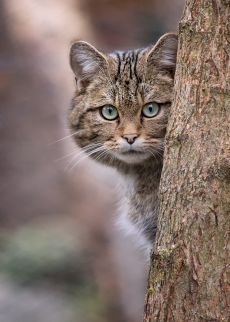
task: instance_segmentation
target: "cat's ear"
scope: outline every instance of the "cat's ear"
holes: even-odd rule
[[[82,41],[78,41],[73,43],[70,49],[70,65],[75,75],[78,89],[81,90],[89,84],[93,78],[105,68],[107,64],[106,57],[105,55],[101,53],[96,49],[92,46],[86,42]]]
[[[176,33],[167,33],[160,38],[156,44],[149,52],[147,58],[147,63],[148,67],[151,67],[151,65],[157,66],[160,72],[161,71],[168,71],[174,77],[176,66],[177,51],[178,45],[178,37]]]

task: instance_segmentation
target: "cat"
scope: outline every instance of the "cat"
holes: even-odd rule
[[[68,116],[68,121],[71,133],[78,147],[82,148],[89,156],[98,162],[116,169],[122,180],[120,214],[120,222],[128,232],[134,233],[139,244],[143,245],[148,251],[152,248],[157,229],[158,205],[158,191],[163,162],[164,140],[170,108],[172,100],[176,62],[178,36],[174,33],[167,33],[161,37],[155,45],[151,45],[145,48],[126,52],[116,52],[109,54],[102,53],[86,42],[78,41],[72,44],[70,51],[70,65],[76,78],[76,90]]]

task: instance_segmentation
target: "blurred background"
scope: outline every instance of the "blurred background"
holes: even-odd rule
[[[144,46],[154,42],[165,32],[177,30],[178,23],[183,11],[184,0],[122,0],[0,0],[0,96],[1,100],[0,121],[0,163],[1,167],[0,190],[0,322],[134,322],[141,321],[142,310],[148,269],[148,263],[141,251],[136,249],[134,241],[116,226],[116,205],[118,198],[114,190],[116,178],[112,170],[98,166],[81,156],[77,157],[77,151],[68,133],[66,115],[74,90],[74,78],[68,64],[68,52],[71,41],[75,39],[82,39],[88,41],[101,50],[110,52],[116,49],[129,49]]]

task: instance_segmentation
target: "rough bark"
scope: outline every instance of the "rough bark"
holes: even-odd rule
[[[160,193],[161,210],[158,225],[159,229],[156,243],[151,256],[151,263],[143,322],[172,321],[178,322],[187,321],[230,321],[230,76],[230,0],[187,0],[183,16],[179,26],[179,46],[177,70],[175,80],[175,95],[168,127],[164,165],[161,182]]]

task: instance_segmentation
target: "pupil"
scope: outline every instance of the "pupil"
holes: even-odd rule
[[[151,105],[149,108],[150,113],[152,113],[153,109]]]
[[[109,106],[108,111],[110,115],[112,114],[112,110],[114,110],[110,107]]]

